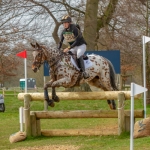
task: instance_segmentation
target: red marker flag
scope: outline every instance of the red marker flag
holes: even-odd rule
[[[27,53],[25,49],[24,51],[17,53],[16,56],[23,58],[27,58]]]

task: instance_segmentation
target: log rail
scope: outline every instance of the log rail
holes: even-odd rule
[[[89,135],[105,135],[105,131],[96,130],[90,129],[67,129],[43,130],[41,129],[40,120],[41,119],[55,119],[60,118],[58,119],[71,118],[118,118],[118,135],[122,134],[121,133],[130,131],[130,110],[124,110],[124,107],[121,107],[124,105],[124,101],[128,99],[129,101],[130,97],[130,91],[109,91],[105,92],[70,92],[72,93],[66,92],[58,92],[57,94],[60,98],[60,100],[99,100],[114,99],[118,99],[118,110],[82,110],[50,111],[30,111],[30,102],[35,101],[44,101],[44,94],[42,93],[19,93],[18,95],[18,99],[20,100],[24,100],[24,104],[25,124],[25,129],[27,136],[38,136],[42,135],[47,136],[64,136]],[[143,118],[144,116],[144,111],[142,110],[135,110],[134,113],[134,118]],[[134,99],[139,99],[141,95],[137,95]],[[51,96],[50,93],[49,96]]]

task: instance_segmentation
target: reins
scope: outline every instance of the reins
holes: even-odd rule
[[[52,58],[52,60],[49,60],[50,63],[49,64],[50,64],[50,67],[53,67],[54,65],[57,65],[57,64],[62,59],[63,55],[62,55],[63,53],[61,53],[57,56],[57,59],[54,58]],[[54,63],[51,64],[51,62],[53,62],[54,61]],[[54,60],[55,60],[55,61]]]
[[[63,57],[64,59],[66,55],[69,59],[71,55],[73,58],[74,54],[71,52],[65,53],[62,51],[61,50],[59,51],[58,52],[55,56],[51,57],[51,59],[47,58],[49,57],[48,55],[49,51],[48,50],[43,48],[40,53],[40,58],[38,62],[34,62],[38,64],[39,64],[38,68],[45,62],[43,61],[42,63],[42,58],[45,57],[46,57],[46,60],[48,63],[52,74],[55,74],[56,71],[61,64],[59,65],[58,66],[59,61],[62,61],[65,63],[63,64],[68,67],[75,68],[71,66],[68,64],[69,63],[63,61],[63,60]]]

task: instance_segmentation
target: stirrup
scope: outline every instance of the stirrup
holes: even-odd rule
[[[83,75],[84,79],[86,79],[90,77],[88,73],[84,72],[83,71]]]

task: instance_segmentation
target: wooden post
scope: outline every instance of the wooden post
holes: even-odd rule
[[[125,116],[125,130],[126,132],[130,132],[130,114],[131,114],[131,111],[130,111],[126,114],[126,116]],[[139,115],[137,115],[137,112],[138,110],[134,110],[134,122],[135,122],[135,118],[144,118],[144,111],[142,109],[140,113],[142,114],[140,116]],[[140,117],[141,116],[141,117]]]
[[[48,105],[46,100],[44,100],[44,111],[48,111]]]
[[[118,135],[121,135],[121,133],[125,132],[125,119],[124,106],[125,96],[123,92],[122,92],[118,94]]]
[[[30,115],[31,123],[31,135],[33,136],[37,136],[37,131],[36,122],[36,118],[35,113],[32,112]]]
[[[40,119],[38,119],[36,120],[37,132],[37,136],[41,136],[41,130]]]
[[[31,127],[30,114],[30,104],[31,98],[30,94],[25,94],[24,97],[24,108],[25,122],[25,131],[27,135],[27,136],[31,136]]]
[[[31,112],[30,114],[31,122],[31,135],[34,136],[41,136],[41,132],[40,119],[37,119],[36,114],[35,112]]]
[[[125,119],[125,130],[126,132],[130,132],[130,116],[126,116]],[[135,123],[135,119],[134,117],[134,121]]]

